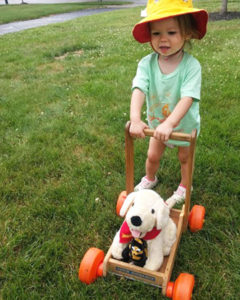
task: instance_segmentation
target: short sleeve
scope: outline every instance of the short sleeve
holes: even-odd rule
[[[136,88],[140,89],[145,95],[148,93],[149,87],[149,65],[148,61],[145,56],[140,62],[139,62],[137,70],[136,75],[133,80],[132,85],[132,90],[134,90]]]
[[[194,99],[195,100],[200,100],[201,92],[201,66],[199,62],[195,59],[192,58],[191,63],[188,63],[187,66],[186,71],[183,82],[182,84],[180,94],[181,92],[181,98],[186,97],[190,97]]]

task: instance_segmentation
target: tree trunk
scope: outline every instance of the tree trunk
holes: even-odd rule
[[[220,14],[223,15],[227,14],[227,10],[228,0],[222,0],[222,5],[221,9]]]

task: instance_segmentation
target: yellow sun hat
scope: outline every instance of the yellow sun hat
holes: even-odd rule
[[[191,14],[195,20],[197,28],[198,34],[199,32],[198,39],[203,38],[206,33],[207,24],[208,18],[208,14],[205,10],[201,9],[193,8],[192,0],[148,0],[146,11],[147,16],[134,26],[134,28],[132,32],[134,37],[138,42],[143,43],[150,42],[150,37],[151,39],[149,28],[149,23],[151,22],[187,14]]]

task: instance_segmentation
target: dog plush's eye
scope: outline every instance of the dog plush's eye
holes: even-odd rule
[[[152,208],[151,213],[154,214],[155,212],[154,208],[153,210]]]
[[[134,205],[134,201],[132,204],[132,208]]]

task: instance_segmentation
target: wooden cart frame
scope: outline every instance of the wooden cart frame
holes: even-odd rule
[[[187,299],[191,299],[191,295],[185,296],[186,293],[184,284],[188,281],[187,286],[190,284],[189,291],[192,292],[194,281],[193,275],[182,273],[183,277],[180,281],[184,283],[180,288],[183,290],[184,296],[182,296],[182,292],[176,292],[174,285],[170,280],[177,251],[178,246],[183,232],[186,231],[188,224],[193,232],[200,230],[203,226],[205,211],[204,207],[195,205],[190,213],[190,205],[191,191],[194,167],[195,150],[197,134],[195,129],[191,134],[187,134],[174,132],[170,135],[170,139],[180,141],[187,141],[190,145],[190,152],[188,164],[188,175],[185,202],[180,210],[171,208],[170,215],[177,227],[177,237],[169,255],[164,257],[163,263],[159,271],[153,271],[127,263],[117,260],[112,257],[112,245],[109,249],[105,257],[103,251],[96,248],[90,248],[80,265],[79,274],[79,279],[88,284],[94,281],[99,276],[106,276],[108,272],[112,273],[162,288],[162,294],[174,299],[179,299],[183,300]],[[134,190],[134,138],[131,137],[129,132],[130,122],[127,122],[125,129],[125,136],[126,180],[126,190],[121,193],[117,202],[124,202],[126,196]],[[153,136],[154,131],[149,129],[144,130],[146,136]],[[196,207],[197,213],[192,211]],[[174,296],[174,293],[181,295],[179,296]],[[94,256],[95,263],[92,262]],[[190,279],[185,277],[185,275],[190,277]],[[177,280],[175,284],[176,287]]]
[[[190,208],[190,203],[192,180],[193,176],[196,138],[196,130],[194,130],[191,135],[180,133],[171,133],[170,139],[181,141],[186,141],[190,143],[190,152],[188,165],[189,167],[188,178],[186,190],[186,197],[185,204],[183,205],[181,210],[175,209],[171,209],[170,215],[177,227],[177,237],[169,256],[165,257],[162,265],[159,271],[152,271],[127,263],[122,262],[111,257],[111,246],[103,262],[103,276],[106,276],[107,272],[109,272],[129,278],[142,281],[148,284],[162,287],[162,294],[166,295],[167,284],[170,280],[177,250],[182,234],[187,228]],[[126,162],[126,193],[127,195],[134,190],[134,140],[129,133],[130,122],[128,122],[125,129],[125,152]],[[149,129],[144,131],[146,136],[153,136],[154,131]]]

